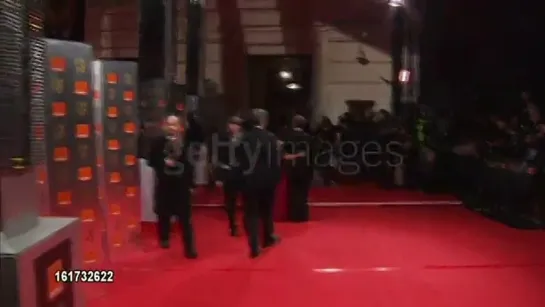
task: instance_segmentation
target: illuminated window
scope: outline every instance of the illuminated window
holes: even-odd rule
[[[125,165],[130,166],[134,166],[136,163],[136,157],[133,155],[126,155],[125,158]]]
[[[133,91],[124,91],[123,96],[124,101],[130,102],[133,101],[134,97],[134,95]]]
[[[117,140],[109,140],[108,143],[108,150],[119,150],[120,148],[119,141]]]
[[[113,236],[112,242],[114,246],[114,247],[118,247],[122,245],[122,235],[119,233],[115,233]]]
[[[92,209],[83,209],[81,212],[81,218],[82,222],[91,222],[95,221],[95,211]]]
[[[110,178],[109,182],[112,183],[117,183],[121,182],[121,176],[119,172],[113,172],[110,174]]]
[[[79,124],[77,125],[76,126],[76,137],[79,138],[88,138],[90,134],[90,130],[89,125],[85,124]]]
[[[107,76],[107,83],[110,84],[117,84],[118,82],[118,78],[117,74],[113,73],[108,73]]]
[[[87,264],[96,262],[97,258],[96,252],[92,251],[86,251],[84,255],[84,259],[83,262]]]
[[[136,127],[136,125],[135,124],[131,122],[128,122],[124,124],[124,132],[130,134],[131,134],[135,133]]]
[[[64,102],[53,102],[52,105],[52,115],[55,117],[62,117],[66,115],[67,110],[66,103]]]
[[[76,81],[74,85],[74,93],[78,95],[87,95],[89,92],[89,87],[88,82],[84,81]]]
[[[108,106],[107,116],[110,118],[117,118],[118,116],[118,111],[117,107],[113,106],[109,107]]]
[[[68,160],[69,152],[67,147],[58,147],[54,149],[53,159],[57,162],[63,162]]]
[[[78,180],[83,181],[88,181],[92,179],[92,168],[90,167],[82,167],[78,169]]]
[[[119,204],[111,204],[110,207],[110,213],[113,215],[120,215],[121,213],[121,206],[120,208]]]
[[[129,222],[127,226],[128,229],[132,229],[136,228],[138,223],[139,219],[134,218],[136,217],[131,217]]]
[[[137,187],[127,187],[126,189],[126,193],[125,193],[127,197],[135,197],[137,192]]]
[[[62,205],[64,206],[72,204],[72,193],[69,191],[63,191],[57,193],[57,201],[58,205]]]
[[[63,292],[64,288],[63,283],[59,283],[57,280],[56,274],[63,271],[64,267],[62,260],[58,259],[51,264],[47,269],[47,287],[49,301],[54,299]]]
[[[51,69],[55,72],[64,72],[66,69],[66,59],[62,57],[52,57],[50,60],[50,65]]]

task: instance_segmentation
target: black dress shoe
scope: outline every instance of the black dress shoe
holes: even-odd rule
[[[188,251],[190,252],[185,252],[184,254],[185,258],[190,259],[194,259],[198,258],[198,255],[196,251]]]
[[[276,235],[272,235],[268,240],[263,243],[263,247],[266,248],[272,247],[280,243],[281,242],[281,238]]]
[[[259,249],[255,249],[257,250],[252,250],[250,253],[250,258],[254,259],[260,256],[261,252],[261,250]]]
[[[237,226],[233,226],[235,227],[231,227],[230,232],[230,236],[235,237],[241,236],[240,235],[240,234],[239,230]]]
[[[160,244],[159,244],[162,249],[168,249],[170,246],[170,244],[168,240],[164,240],[166,241],[161,241]]]

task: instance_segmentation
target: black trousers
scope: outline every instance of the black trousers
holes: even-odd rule
[[[309,212],[308,195],[311,184],[311,179],[305,178],[296,178],[292,177],[287,179],[287,194],[288,216],[288,220],[296,222],[303,222],[309,220]]]
[[[274,240],[274,230],[273,211],[275,199],[276,186],[270,186],[272,187],[254,188],[249,188],[244,191],[244,225],[248,240],[249,247],[253,251],[257,251],[260,245],[259,234],[259,224],[261,220],[262,232],[262,245],[270,243]]]
[[[176,218],[182,233],[183,245],[186,252],[195,251],[195,238],[192,221],[191,195],[189,191],[186,195],[169,199],[157,200],[156,207],[157,205],[158,228],[157,226],[158,239],[162,242],[170,240],[171,220],[172,216]]]
[[[240,183],[233,180],[226,180],[223,184],[224,203],[224,207],[226,211],[229,223],[230,230],[237,227],[236,218],[236,212],[237,198],[240,193]]]

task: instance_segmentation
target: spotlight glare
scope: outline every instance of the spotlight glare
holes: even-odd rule
[[[388,3],[389,6],[392,7],[401,7],[405,5],[405,1],[403,0],[389,0]]]
[[[288,80],[289,80],[293,78],[293,76],[292,72],[288,71],[281,71],[279,72],[279,76],[281,79]]]
[[[286,89],[287,88],[291,90],[296,90],[301,89],[301,86],[299,84],[295,83],[290,83],[286,85]]]
[[[400,83],[408,83],[410,80],[410,71],[404,69],[399,72],[398,79]]]

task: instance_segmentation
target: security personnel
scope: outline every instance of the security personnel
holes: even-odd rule
[[[283,144],[284,154],[283,158],[286,160],[287,188],[288,220],[296,222],[304,222],[309,220],[309,215],[308,194],[312,183],[314,155],[313,140],[309,134],[305,133],[303,129],[307,124],[306,119],[300,115],[295,115],[292,120],[291,130],[287,133]]]
[[[171,115],[166,118],[163,125],[164,135],[155,139],[152,143],[148,163],[155,171],[156,181],[154,197],[155,201],[155,210],[158,220],[158,237],[160,246],[165,249],[169,247],[171,217],[175,216],[179,222],[182,234],[185,257],[191,259],[198,258],[195,246],[194,232],[191,217],[191,194],[194,176],[193,162],[196,158],[191,156],[197,152],[192,147],[193,140],[187,138],[192,134],[183,126],[181,118]]]
[[[216,177],[218,180],[215,184],[223,186],[224,204],[228,217],[230,232],[231,236],[238,236],[239,233],[236,221],[236,210],[237,198],[241,192],[242,184],[242,173],[235,158],[235,154],[238,146],[241,146],[242,130],[242,120],[239,116],[234,116],[229,119],[227,133],[220,133],[212,144],[213,157],[216,168]]]
[[[241,141],[242,145],[238,147],[237,156],[243,175],[244,213],[244,221],[250,249],[250,257],[255,258],[259,256],[262,248],[270,247],[278,243],[280,239],[274,233],[273,208],[275,201],[275,192],[281,176],[279,146],[280,142],[275,135],[265,130],[268,122],[268,112],[261,109],[254,109],[250,114],[246,114],[244,118],[245,131]],[[261,247],[259,237],[259,225],[260,219],[263,227]]]

